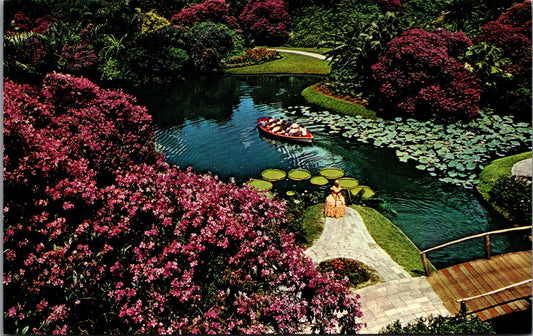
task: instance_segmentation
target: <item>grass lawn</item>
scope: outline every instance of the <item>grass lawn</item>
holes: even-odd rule
[[[306,248],[312,246],[318,239],[322,233],[324,226],[325,219],[324,212],[324,203],[319,203],[319,204],[308,207],[305,211],[302,217],[302,225],[305,236],[308,243],[303,245]]]
[[[231,74],[244,75],[271,74],[291,74],[314,75],[327,75],[330,71],[330,67],[326,61],[311,57],[289,53],[280,53],[283,57],[283,58],[273,61],[257,65],[241,67],[240,68],[226,69],[225,73]]]
[[[412,242],[409,238],[388,219],[373,208],[356,205],[350,206],[359,212],[369,232],[374,239],[391,257],[396,262],[403,267],[407,272],[413,276],[420,276],[425,274],[418,248]],[[323,214],[324,207],[324,203],[321,203],[307,208],[303,216],[302,224],[306,235],[306,240],[310,243],[305,248],[310,247],[320,236],[323,230],[325,218]],[[430,263],[430,269],[434,270],[433,266]],[[374,280],[372,283],[379,282]]]
[[[506,211],[499,207],[498,205],[491,202],[489,195],[490,190],[494,187],[495,182],[502,176],[510,176],[512,167],[516,162],[532,157],[532,151],[498,159],[493,161],[480,172],[479,177],[480,182],[477,187],[477,189],[484,199],[488,201],[494,208],[505,216],[506,216]]]
[[[310,103],[318,105],[328,110],[333,111],[337,113],[352,116],[359,115],[365,118],[372,119],[376,119],[376,114],[374,111],[367,109],[362,105],[355,104],[332,97],[319,93],[312,89],[312,85],[302,91],[302,96]]]
[[[419,250],[409,238],[388,219],[373,208],[356,205],[351,205],[352,208],[359,212],[369,232],[376,242],[390,255],[393,260],[404,268],[407,272],[413,276],[421,276],[425,274]],[[430,263],[430,271],[435,269]]]

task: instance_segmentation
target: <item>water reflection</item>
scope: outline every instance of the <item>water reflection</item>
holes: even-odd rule
[[[196,172],[203,173],[209,171],[224,179],[234,178],[241,183],[260,176],[262,171],[269,168],[278,168],[287,171],[296,168],[304,168],[316,175],[320,169],[332,166],[344,169],[347,175],[358,179],[360,183],[371,187],[398,212],[398,216],[391,219],[421,250],[452,240],[481,232],[502,228],[505,224],[500,216],[486,209],[474,191],[443,183],[414,168],[414,164],[399,162],[393,150],[375,148],[371,145],[348,141],[339,137],[329,135],[320,127],[309,128],[314,136],[313,144],[304,146],[263,138],[256,129],[257,119],[263,116],[287,117],[288,106],[306,105],[300,93],[304,88],[316,82],[317,78],[303,77],[227,77],[197,78],[162,88],[152,88],[137,93],[140,103],[146,105],[153,116],[157,127],[156,142],[166,155],[168,161],[181,167],[192,166]],[[458,245],[434,252],[429,255],[432,262],[440,267],[483,256],[483,242]],[[530,243],[523,241],[520,235],[493,237],[494,254],[521,249]],[[307,181],[296,182],[287,180],[274,183],[280,194],[289,189],[303,190],[313,188]],[[321,187],[318,191],[325,191],[327,187]]]

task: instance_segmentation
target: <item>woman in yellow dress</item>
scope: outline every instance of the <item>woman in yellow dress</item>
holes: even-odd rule
[[[330,217],[338,218],[344,216],[346,211],[345,206],[345,199],[342,193],[342,189],[339,184],[339,180],[336,180],[331,188],[331,194],[326,197],[325,206],[325,216]]]

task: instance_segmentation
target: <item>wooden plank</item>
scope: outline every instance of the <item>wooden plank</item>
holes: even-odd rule
[[[457,264],[442,271],[446,274],[447,273],[451,276],[446,276],[450,282],[460,295],[460,298],[465,298],[470,296],[479,294],[478,292],[476,293],[473,287],[462,273],[458,268]],[[466,303],[469,310],[474,311],[480,310],[481,307],[473,300]],[[478,315],[482,320],[486,320],[487,318],[483,312],[478,313]]]
[[[488,285],[483,278],[477,278],[477,273],[473,267],[469,263],[465,263],[458,266],[468,278],[471,283],[476,287],[481,294],[487,292]],[[497,293],[492,295],[484,297],[486,303],[489,311],[493,318],[502,315],[506,313],[504,309],[499,305],[506,300],[503,300]]]
[[[460,306],[454,301],[461,297],[450,283],[443,272],[441,270],[433,273],[432,272],[430,284],[434,285],[437,289],[437,293],[443,302],[446,308],[453,314],[458,314]]]

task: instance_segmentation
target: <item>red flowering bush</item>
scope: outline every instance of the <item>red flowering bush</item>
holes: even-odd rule
[[[289,14],[286,2],[282,0],[250,0],[239,17],[241,23],[245,32],[255,40],[255,44],[280,45],[287,41],[289,37],[289,31],[291,23],[291,18]]]
[[[378,0],[378,4],[382,10],[387,11],[391,11],[391,12],[400,10],[402,8],[402,4],[400,0]]]
[[[272,50],[268,50],[265,48],[255,48],[253,49],[247,49],[244,54],[230,58],[224,62],[228,65],[247,65],[260,64],[271,61],[277,59],[281,57],[277,51]]]
[[[224,0],[206,0],[205,2],[185,8],[171,18],[171,23],[176,25],[193,26],[195,23],[207,21],[217,23],[224,23],[231,27],[235,27],[237,23],[235,18],[229,14],[229,8]]]
[[[507,70],[514,74],[518,74],[531,71],[531,1],[528,0],[513,6],[508,11],[504,13],[495,21],[491,21],[481,28],[481,32],[475,39],[476,42],[485,42],[496,46],[503,51],[503,56],[510,59],[511,63]]]
[[[312,322],[316,332],[358,332],[356,317],[361,315],[356,298],[351,297],[345,281],[335,281],[328,275],[320,275],[300,248],[295,246],[292,235],[278,229],[283,223],[284,203],[248,186],[240,188],[232,183],[224,183],[210,175],[201,176],[169,166],[154,149],[150,116],[133,98],[120,91],[101,89],[88,80],[54,73],[47,75],[41,88],[5,81],[4,86],[4,250],[4,324],[6,333],[101,334],[179,334],[296,332],[302,322]]]
[[[379,96],[385,110],[390,113],[419,118],[450,122],[459,119],[471,119],[479,114],[478,104],[481,92],[479,80],[465,69],[465,65],[453,58],[467,48],[471,43],[462,33],[451,33],[440,30],[433,32],[429,32],[419,29],[411,29],[391,41],[385,53],[376,64],[372,66],[373,77],[379,89]]]
[[[336,279],[340,280],[347,276],[350,283],[355,286],[364,282],[370,279],[370,276],[367,268],[362,264],[355,260],[343,258],[337,258],[339,259],[328,260],[320,263],[317,269],[319,272],[324,273],[332,272],[335,278]]]
[[[42,34],[47,30],[51,23],[55,22],[57,20],[50,15],[46,15],[38,18],[34,21],[27,17],[21,12],[19,12],[14,15],[13,20],[13,24],[16,30],[21,31],[30,31]]]

